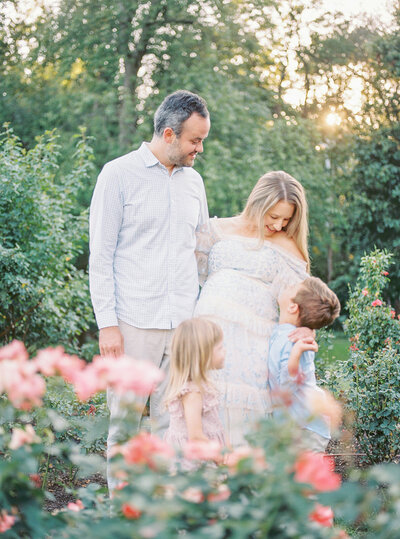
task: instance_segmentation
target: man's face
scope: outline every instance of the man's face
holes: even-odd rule
[[[210,122],[209,118],[205,118],[194,112],[182,125],[182,131],[179,137],[174,136],[173,141],[168,145],[167,154],[168,159],[172,165],[179,167],[183,166],[188,167],[193,166],[197,153],[203,153],[203,141],[208,135],[210,127]]]

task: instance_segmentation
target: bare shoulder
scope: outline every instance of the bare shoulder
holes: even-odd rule
[[[234,234],[238,233],[238,222],[237,217],[229,217],[225,218],[218,218],[217,220],[217,224],[221,232],[225,234]]]
[[[283,231],[282,231],[274,235],[274,243],[281,247],[287,251],[294,256],[298,258],[303,261],[305,260],[303,255],[296,244],[295,239],[291,238]]]

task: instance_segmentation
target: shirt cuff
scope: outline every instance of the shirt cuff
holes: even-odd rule
[[[99,329],[106,328],[104,327],[118,326],[118,319],[114,311],[110,312],[102,313],[95,314],[97,324]]]

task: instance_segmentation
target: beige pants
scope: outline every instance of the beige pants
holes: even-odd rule
[[[323,437],[315,432],[311,431],[307,429],[303,428],[301,431],[301,439],[300,446],[304,449],[319,453],[324,453],[329,442],[329,439]]]
[[[150,361],[164,372],[164,378],[150,397],[150,426],[152,431],[162,438],[169,425],[169,416],[163,405],[163,401],[168,379],[170,352],[170,347],[173,330],[153,329],[140,329],[119,320],[119,325],[124,341],[124,353],[134,359]],[[110,388],[107,392],[107,404],[110,411],[110,423],[107,442],[107,457],[112,447],[128,435],[133,436],[140,428],[145,426],[142,421],[142,417],[149,395],[141,397],[123,396],[117,395]],[[132,400],[134,400],[138,415],[133,424],[127,415]],[[107,463],[107,479],[110,492],[116,486],[117,482],[111,475],[110,467]],[[126,427],[130,428],[131,432],[126,432]]]

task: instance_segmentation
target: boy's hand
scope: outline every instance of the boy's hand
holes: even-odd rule
[[[288,373],[292,378],[298,376],[299,372],[299,364],[302,353],[306,351],[318,352],[318,345],[313,337],[306,337],[296,341],[292,348],[288,362]]]
[[[288,337],[290,341],[295,342],[299,341],[300,339],[309,338],[315,339],[316,335],[316,334],[315,330],[313,330],[307,327],[299,327],[294,330],[288,334]]]

